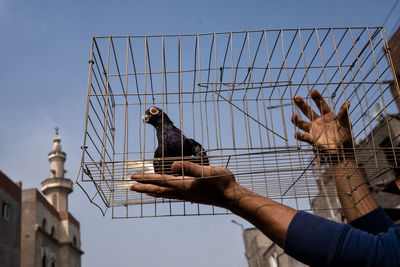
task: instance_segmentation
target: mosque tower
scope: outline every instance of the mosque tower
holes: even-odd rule
[[[66,170],[64,170],[64,164],[66,160],[66,153],[61,150],[62,148],[60,144],[61,140],[58,134],[58,128],[55,128],[56,134],[53,140],[53,150],[48,155],[48,160],[50,164],[50,178],[48,178],[41,183],[41,190],[46,197],[49,202],[53,205],[58,212],[63,211],[68,211],[68,196],[73,190],[73,184],[71,180],[66,178],[65,177]]]

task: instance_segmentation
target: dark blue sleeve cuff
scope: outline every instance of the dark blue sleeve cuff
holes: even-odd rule
[[[356,219],[349,223],[353,226],[353,227],[372,234],[377,234],[383,232],[387,232],[389,228],[395,226],[395,225],[391,220],[384,210],[380,207],[378,207],[378,208],[363,216]]]
[[[350,227],[349,225],[345,225],[305,212],[299,211],[292,220],[287,231],[284,244],[284,249],[286,253],[300,261],[311,266],[329,266],[333,261],[337,249],[341,244],[346,233]]]

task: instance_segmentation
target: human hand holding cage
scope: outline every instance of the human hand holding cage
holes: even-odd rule
[[[131,190],[136,192],[145,193],[151,196],[161,198],[170,198],[218,206],[225,208],[229,208],[231,203],[236,200],[239,195],[244,191],[248,191],[243,187],[239,186],[236,182],[233,174],[227,169],[221,167],[211,166],[203,166],[187,161],[177,161],[172,164],[171,168],[171,172],[181,176],[154,174],[136,174],[131,176],[132,179],[141,183],[131,185]]]

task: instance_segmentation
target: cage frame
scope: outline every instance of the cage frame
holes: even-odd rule
[[[164,38],[177,38],[179,41],[179,45],[181,45],[181,40],[187,37],[196,38],[196,43],[204,36],[211,37],[215,40],[217,40],[216,36],[221,35],[227,35],[231,36],[237,34],[243,34],[247,37],[254,33],[261,33],[266,36],[269,33],[276,33],[281,36],[281,39],[277,38],[275,39],[274,50],[280,40],[281,41],[282,51],[281,49],[283,61],[279,71],[285,70],[287,73],[288,79],[283,81],[277,80],[249,82],[246,83],[246,86],[254,87],[263,89],[269,87],[264,85],[265,83],[275,87],[300,86],[314,87],[321,85],[316,83],[312,84],[307,81],[304,85],[302,80],[299,84],[293,83],[288,71],[292,68],[287,66],[285,51],[289,53],[292,46],[297,37],[294,37],[288,47],[289,50],[286,50],[283,37],[286,32],[295,32],[296,36],[299,34],[301,42],[301,54],[302,59],[299,59],[293,71],[292,76],[300,61],[303,60],[305,70],[307,67],[305,56],[305,50],[308,43],[301,39],[301,34],[305,32],[312,32],[309,37],[310,39],[315,32],[318,42],[318,48],[314,56],[313,60],[319,55],[322,62],[322,73],[318,79],[320,80],[321,75],[326,76],[325,70],[330,66],[325,65],[323,56],[321,50],[325,40],[330,33],[334,44],[334,49],[338,62],[338,68],[341,72],[341,63],[339,59],[338,52],[337,43],[341,43],[342,39],[337,41],[333,32],[337,31],[346,32],[342,36],[343,39],[347,32],[358,31],[362,31],[367,33],[369,42],[365,44],[364,49],[359,53],[355,51],[356,58],[354,60],[352,69],[357,63],[359,66],[359,71],[362,72],[363,65],[360,66],[362,60],[361,56],[364,50],[367,49],[369,44],[371,50],[368,56],[371,57],[374,64],[371,70],[366,76],[370,75],[371,71],[376,71],[378,81],[377,83],[382,96],[382,85],[389,83],[393,86],[398,93],[400,93],[398,81],[394,69],[392,60],[390,55],[390,51],[385,30],[383,27],[346,27],[344,28],[316,28],[294,29],[263,30],[255,31],[224,32],[220,33],[193,34],[171,35],[153,35],[149,36],[145,35],[131,36],[105,36],[93,37],[90,51],[89,70],[89,75],[87,93],[84,138],[82,149],[82,156],[80,168],[77,175],[76,182],[88,197],[89,201],[100,209],[103,215],[105,215],[110,207],[112,210],[112,218],[128,218],[151,217],[176,216],[203,215],[210,215],[229,214],[229,211],[224,210],[214,207],[211,208],[211,212],[186,213],[185,208],[187,203],[179,201],[169,200],[159,200],[155,199],[151,200],[140,201],[136,203],[134,202],[130,202],[124,206],[137,205],[153,205],[156,212],[158,205],[165,203],[178,203],[178,205],[182,205],[183,213],[174,214],[171,212],[168,214],[158,214],[155,212],[154,214],[146,215],[141,214],[137,216],[119,216],[114,214],[114,209],[115,207],[110,200],[113,196],[107,200],[107,198],[100,183],[109,181],[111,185],[110,194],[113,195],[112,191],[113,191],[115,180],[114,178],[109,179],[101,178],[97,180],[93,177],[92,172],[89,168],[90,164],[86,159],[91,156],[87,152],[88,148],[88,128],[91,124],[89,114],[91,109],[90,102],[92,96],[93,76],[95,72],[94,66],[99,67],[98,60],[100,60],[105,78],[105,98],[107,99],[105,102],[105,112],[103,109],[103,129],[109,127],[111,138],[113,140],[109,140],[110,137],[107,133],[107,128],[103,133],[102,139],[103,143],[109,142],[114,144],[116,136],[113,132],[116,128],[115,121],[115,108],[116,102],[114,98],[117,95],[114,95],[113,90],[110,86],[110,77],[118,77],[121,81],[121,88],[125,88],[120,77],[124,77],[124,73],[119,68],[118,62],[116,65],[118,75],[110,74],[110,56],[113,52],[117,63],[117,58],[113,41],[117,39],[127,39],[127,57],[128,59],[129,52],[130,40],[137,38],[143,38],[145,41],[145,54],[144,58],[148,58],[148,62],[145,61],[145,71],[141,74],[146,75],[159,74],[159,73],[151,71],[150,60],[150,53],[148,49],[148,38],[160,38],[164,41]],[[197,82],[198,94],[204,94],[203,87],[207,92],[210,87],[212,92],[229,103],[234,108],[245,114],[249,119],[258,123],[269,131],[274,132],[274,130],[269,128],[261,123],[242,107],[238,106],[233,102],[221,93],[221,89],[219,92],[215,88],[225,86],[233,89],[225,89],[233,94],[234,90],[239,90],[235,87],[245,83],[235,81],[230,84],[226,82],[218,81],[221,77],[215,77],[215,82]],[[278,147],[271,146],[276,150],[271,152],[273,154],[285,153],[288,155],[291,153],[295,153],[301,150],[302,152],[310,154],[315,153],[316,150],[307,145],[295,147],[288,146]],[[323,155],[317,152],[306,167],[304,171],[316,171],[320,173],[327,169],[325,165],[320,163],[316,163]],[[107,167],[107,163],[118,164],[125,164],[126,160],[125,157],[121,160],[117,160],[114,151],[112,157],[108,155],[112,162],[103,159],[106,158],[107,149],[104,145],[101,151],[102,159],[98,162],[92,160],[96,166],[96,164],[101,166],[103,163]],[[388,67],[385,71],[385,73],[388,69],[394,79],[388,82],[380,80],[381,76],[378,69],[378,66],[383,58],[386,58]],[[102,39],[108,39],[107,64],[104,64],[98,46],[97,41]],[[293,180],[291,185],[281,192],[281,197],[273,197],[273,199],[283,202],[287,194],[291,189],[295,190],[295,184],[304,176],[302,175]],[[384,54],[378,59],[377,59],[373,41],[380,34],[380,41]],[[322,82],[322,86],[337,85],[337,89],[333,94],[335,95],[339,88],[345,84],[349,87],[350,83],[345,83],[341,73],[340,72],[341,82],[335,84],[327,81],[327,77],[324,77],[325,82]],[[391,133],[389,127],[390,122],[386,117],[390,114],[386,110],[387,107],[392,104],[395,99],[391,103],[387,104],[383,103],[383,111],[386,121],[386,125],[383,127],[387,127],[389,136]],[[93,185],[96,191],[92,196],[88,192],[83,185],[87,182]],[[397,148],[394,144],[393,138],[389,137],[391,144],[389,148],[394,155],[397,153]],[[251,52],[249,52],[250,63],[248,69],[248,75],[255,68],[252,64]],[[337,192],[333,191],[325,194],[322,198],[328,198],[332,196],[337,196]],[[357,39],[361,36],[356,37],[351,34],[354,50],[356,50]],[[303,197],[295,192],[293,196],[287,197],[291,199],[295,198],[295,202]],[[362,78],[358,85],[364,87],[364,93],[365,91],[365,86],[369,84]],[[215,67],[210,69],[214,70],[216,76],[218,71],[217,61],[215,58]],[[366,103],[366,112],[370,117],[369,110],[371,108],[369,103]],[[287,142],[288,137],[287,134],[283,137],[278,133],[274,133]],[[371,133],[373,134],[372,122],[375,118],[369,118]],[[310,199],[312,193],[306,191],[304,198]],[[393,156],[395,168],[398,167],[397,156]],[[326,32],[324,38],[318,36],[318,32]],[[95,54],[96,46],[99,56],[100,54],[100,59],[95,58]],[[231,69],[237,71],[239,67],[239,63],[235,68],[232,63]],[[196,70],[194,70],[194,84],[196,81]],[[232,158],[228,155],[223,155],[223,157],[228,157],[227,162]],[[111,117],[113,120],[108,121],[109,112],[111,113]],[[268,56],[268,63],[266,71],[270,65],[270,59]],[[179,110],[180,116],[182,116],[183,111],[180,107]],[[128,76],[128,66],[126,66],[126,71],[125,76]],[[296,110],[292,102],[291,105],[292,111]],[[281,109],[284,104],[281,98],[280,103]],[[210,52],[210,63],[212,62],[211,58],[214,53]],[[328,96],[328,100],[331,107],[332,105],[330,97]],[[98,197],[100,198],[100,203],[94,199]],[[374,143],[372,149],[378,148]],[[143,169],[146,161],[143,158]],[[375,156],[375,163],[378,164],[377,161],[377,156]],[[144,92],[144,98],[149,93]],[[164,66],[165,55],[162,59]],[[84,180],[85,175],[90,179]],[[200,66],[199,70],[200,73],[203,71]],[[162,92],[161,94],[167,95],[168,93]],[[129,61],[127,58],[126,65],[128,65]],[[130,152],[124,151],[124,155]],[[200,205],[197,205],[197,209],[199,210]],[[265,37],[265,41],[268,42],[267,37]],[[144,83],[148,82],[146,77]],[[200,96],[199,101],[200,103],[202,101]],[[264,166],[264,173],[267,171]],[[298,209],[299,205],[294,204]],[[243,42],[244,47],[247,42]],[[329,62],[332,58],[333,54],[328,61]],[[97,73],[101,73],[100,68]],[[374,138],[372,137],[372,143],[374,142]],[[242,155],[238,154],[236,156],[240,157]],[[324,187],[324,182],[320,186]],[[241,90],[248,90],[248,88],[242,89]],[[100,206],[104,203],[105,207]],[[374,30],[373,34],[369,33]],[[269,47],[267,42],[266,48]],[[307,74],[304,76],[308,79]],[[155,159],[149,158],[150,161]],[[368,102],[366,98],[364,102]],[[246,156],[245,152],[242,156]],[[393,167],[384,167],[387,168],[394,168]],[[182,60],[181,54],[179,57]],[[137,92],[138,96],[141,93]],[[383,95],[381,100],[384,100]],[[312,67],[310,64],[308,68]],[[164,75],[162,72],[160,76]],[[285,128],[287,126],[283,123]],[[160,79],[164,82],[163,78]],[[311,88],[307,91],[310,92]],[[221,70],[221,76],[223,75]],[[355,139],[358,137],[352,137]],[[321,190],[325,190],[323,187]],[[330,207],[329,210],[333,210]],[[287,133],[286,129],[284,132]],[[278,165],[276,168],[279,169]],[[320,165],[316,167],[315,165]]]

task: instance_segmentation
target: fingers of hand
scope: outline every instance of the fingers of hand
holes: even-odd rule
[[[168,191],[175,190],[173,189],[156,185],[152,184],[141,184],[140,183],[132,185],[130,189],[133,191],[139,192],[142,193],[148,193],[159,194]]]
[[[154,197],[170,198],[181,199],[181,194],[174,189],[166,187],[159,186],[151,184],[134,184],[136,185],[132,185],[130,189],[133,191],[139,192],[140,193],[144,193]]]
[[[137,181],[142,184],[151,184],[161,186],[172,186],[172,184],[171,184],[173,180],[182,179],[182,177],[175,177],[171,175],[150,174],[149,174],[135,174],[131,176],[131,179]]]
[[[301,141],[302,141],[306,142],[310,144],[314,144],[314,140],[311,134],[307,133],[302,133],[297,131],[295,134],[295,138]]]
[[[185,161],[177,161],[172,164],[171,169],[172,172],[175,173],[187,176],[198,177],[206,177],[211,176],[211,168],[213,167],[207,166],[202,166],[191,162]]]
[[[331,112],[329,106],[323,98],[319,93],[318,91],[313,89],[310,94],[313,100],[320,111],[321,115],[323,115]]]
[[[170,187],[179,190],[185,190],[191,187],[192,183],[196,179],[192,177],[184,177],[180,176],[176,177],[171,175],[147,174],[140,174],[138,175],[133,175],[132,174],[131,179],[135,180],[142,184],[149,184],[166,187]]]
[[[350,129],[350,123],[348,115],[348,110],[350,106],[350,102],[346,101],[341,107],[337,115],[337,119],[340,124],[341,125],[346,128],[349,129]]]
[[[313,121],[318,118],[318,116],[312,109],[303,99],[302,97],[296,95],[294,98],[294,101],[295,103],[300,109],[307,118],[311,121]]]
[[[293,114],[291,122],[299,128],[307,132],[309,132],[311,128],[311,123],[300,119],[299,118],[297,114]]]

